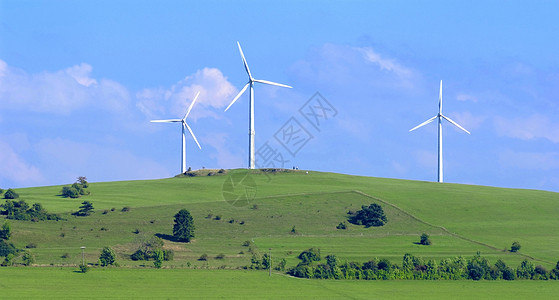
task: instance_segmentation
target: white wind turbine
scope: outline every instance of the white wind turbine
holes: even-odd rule
[[[443,182],[443,158],[442,135],[442,118],[469,134],[471,133],[465,129],[458,124],[454,121],[442,114],[442,79],[440,82],[439,106],[439,111],[437,115],[431,118],[408,131],[410,132],[427,124],[430,123],[436,119],[438,119],[438,182]]]
[[[201,150],[201,147],[192,131],[190,127],[186,122],[186,120],[190,112],[200,93],[198,92],[189,107],[183,119],[179,119],[159,120],[152,120],[151,122],[165,123],[169,123],[178,122],[182,123],[182,146],[181,169],[181,173],[186,173],[186,138],[185,129],[189,129],[188,130],[198,146]]]
[[[254,124],[254,95],[253,86],[255,82],[283,87],[292,88],[291,86],[286,85],[273,82],[265,80],[254,79],[252,76],[242,50],[239,42],[237,42],[238,46],[243,62],[244,66],[249,78],[248,82],[232,101],[229,105],[225,110],[226,111],[231,107],[246,90],[250,86],[250,91],[249,118],[249,168],[254,170],[255,166],[255,143],[254,139],[255,135]]]

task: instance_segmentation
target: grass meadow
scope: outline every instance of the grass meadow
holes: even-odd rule
[[[32,285],[38,281],[48,297],[57,297],[57,288],[67,297],[102,297],[109,296],[176,298],[185,296],[242,297],[266,298],[299,296],[299,290],[317,297],[364,298],[374,294],[401,299],[426,295],[443,298],[494,298],[508,295],[514,298],[528,298],[527,291],[538,291],[543,298],[557,292],[559,286],[553,282],[443,282],[409,281],[371,282],[295,279],[276,273],[269,279],[266,272],[241,270],[249,264],[252,255],[244,242],[250,240],[252,251],[263,254],[270,252],[274,261],[286,259],[288,267],[298,264],[297,254],[311,247],[320,248],[323,256],[334,254],[342,261],[366,261],[372,258],[387,258],[400,265],[405,253],[436,260],[458,256],[470,257],[479,252],[493,264],[498,258],[515,267],[526,258],[549,269],[553,268],[559,259],[559,194],[550,192],[354,176],[330,173],[295,171],[273,173],[251,172],[247,177],[246,170],[230,170],[226,175],[217,176],[178,177],[156,180],[90,183],[90,194],[77,199],[60,197],[61,186],[37,187],[16,190],[28,204],[41,203],[49,212],[61,214],[67,220],[36,222],[10,220],[13,232],[11,240],[19,249],[33,244],[37,247],[26,249],[35,255],[35,267],[0,268],[2,290],[8,289],[12,297],[36,297],[42,291]],[[164,248],[174,250],[174,260],[164,262],[162,270],[154,270],[152,261],[131,261],[130,256],[142,242],[156,235],[164,237],[172,234],[173,216],[184,207],[193,215],[196,228],[194,241],[180,244],[166,239]],[[347,230],[335,229],[338,224],[347,220],[347,212],[376,202],[384,208],[389,222],[383,227],[365,228],[347,223]],[[85,260],[91,264],[97,263],[101,247],[110,246],[116,251],[120,268],[103,269],[95,268],[85,274],[74,273],[75,267],[82,259],[81,246],[85,246]],[[239,176],[251,186],[246,189],[238,184],[234,195],[249,195],[249,202],[239,206],[231,205],[227,182]],[[88,217],[76,217],[72,215],[84,200],[92,202],[96,212]],[[433,244],[429,246],[418,245],[419,237],[424,232],[430,234]],[[514,240],[523,246],[517,254],[507,251]],[[206,261],[198,260],[203,253],[209,257]],[[27,288],[16,287],[27,282]]]

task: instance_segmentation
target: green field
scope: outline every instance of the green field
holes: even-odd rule
[[[75,266],[81,262],[81,246],[85,246],[85,260],[91,264],[96,263],[102,246],[111,246],[116,250],[122,270],[94,270],[86,274],[74,274],[70,269],[46,268],[11,268],[8,274],[36,274],[42,276],[50,270],[59,276],[79,281],[83,276],[93,278],[102,274],[118,277],[128,273],[139,278],[155,272],[166,278],[177,272],[197,278],[218,274],[209,284],[227,283],[227,276],[247,277],[247,282],[262,280],[270,285],[270,289],[279,292],[282,284],[302,285],[311,290],[327,290],[338,286],[346,293],[339,296],[356,297],[376,289],[403,288],[402,297],[413,297],[405,290],[426,289],[435,286],[448,293],[477,284],[475,288],[493,287],[504,294],[533,284],[544,291],[556,286],[552,283],[508,282],[477,283],[467,282],[356,282],[312,281],[290,278],[277,274],[272,279],[261,277],[266,272],[238,270],[250,264],[251,255],[243,243],[248,240],[253,243],[253,250],[262,253],[271,253],[275,262],[285,257],[288,267],[297,265],[299,252],[317,246],[323,255],[334,254],[342,261],[366,261],[372,258],[387,258],[400,265],[404,253],[411,253],[422,258],[439,260],[457,256],[470,257],[479,252],[493,263],[499,258],[514,267],[527,258],[549,269],[553,268],[559,259],[559,237],[556,233],[559,226],[559,194],[551,192],[365,177],[328,173],[297,171],[270,173],[254,172],[249,175],[254,187],[246,191],[252,196],[244,206],[233,206],[224,199],[224,185],[231,176],[244,176],[247,170],[232,170],[221,176],[178,177],[158,180],[90,183],[90,195],[77,199],[59,197],[61,186],[18,189],[19,196],[30,204],[40,202],[50,213],[58,213],[68,220],[36,222],[10,220],[13,232],[11,240],[19,249],[33,242],[37,247],[28,250],[36,257],[35,266]],[[140,243],[156,234],[163,236],[172,234],[173,215],[183,208],[188,209],[194,217],[196,238],[190,243],[177,243],[166,240],[164,248],[174,250],[174,261],[163,262],[164,270],[152,270],[153,261],[132,261],[129,257],[138,247]],[[389,221],[384,227],[366,228],[349,224],[347,231],[336,229],[336,225],[346,220],[348,210],[356,210],[372,203],[382,204]],[[96,212],[88,217],[71,216],[85,199],[92,202]],[[417,244],[423,231],[430,234],[434,245],[422,246]],[[506,251],[515,240],[523,246],[518,254]],[[134,288],[135,283],[123,280],[122,284]],[[208,254],[208,261],[197,260],[203,254]],[[217,296],[228,294],[223,291],[214,291]],[[129,211],[123,212],[122,207],[130,207]],[[224,259],[214,258],[223,253]],[[297,233],[290,232],[295,225]],[[130,270],[125,267],[143,268]],[[257,288],[263,292],[268,288]]]
[[[31,299],[36,298],[117,298],[176,299],[183,298],[290,299],[306,298],[327,299],[416,299],[420,298],[441,299],[555,299],[559,290],[559,285],[554,281],[431,281],[380,281],[316,280],[300,279],[274,273],[270,278],[266,272],[238,270],[202,270],[180,269],[159,270],[155,269],[128,269],[120,268],[96,269],[85,274],[76,273],[69,268],[2,268],[0,286],[3,297],[9,290],[9,298]]]

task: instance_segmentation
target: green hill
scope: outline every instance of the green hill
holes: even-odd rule
[[[32,243],[37,247],[29,249],[35,256],[37,265],[75,265],[82,261],[80,246],[85,246],[86,261],[96,263],[101,247],[110,246],[116,250],[120,266],[142,265],[153,266],[151,262],[133,261],[129,259],[140,243],[156,234],[161,236],[172,235],[173,215],[184,207],[194,216],[196,229],[194,242],[186,244],[165,240],[164,248],[174,250],[174,261],[165,262],[163,266],[234,268],[249,265],[252,254],[243,243],[250,240],[252,252],[271,253],[274,260],[285,258],[289,266],[295,265],[300,252],[311,247],[318,247],[324,255],[333,253],[342,260],[365,261],[373,257],[386,258],[399,264],[404,253],[438,260],[458,256],[472,256],[478,251],[493,262],[499,258],[514,266],[527,257],[551,269],[559,259],[559,236],[555,233],[559,225],[559,194],[550,192],[365,177],[329,173],[298,171],[269,172],[255,171],[247,175],[246,170],[232,170],[224,174],[213,173],[209,176],[186,176],[157,180],[90,183],[90,194],[77,199],[59,197],[61,186],[18,189],[21,198],[30,204],[38,202],[51,213],[60,213],[67,220],[34,222],[10,220],[13,232],[11,241],[21,249]],[[335,229],[337,225],[347,219],[347,212],[376,202],[384,208],[389,221],[386,226],[366,228],[349,224],[346,230]],[[85,199],[95,206],[95,213],[88,217],[71,216]],[[416,244],[423,232],[430,234],[434,245],[424,246]],[[522,244],[519,254],[506,251],[514,240]],[[248,195],[248,201],[234,201],[233,197]],[[208,255],[208,261],[198,261],[203,253]],[[242,179],[246,186],[231,184],[231,179],[236,184]],[[221,259],[215,259],[220,254],[225,256]]]

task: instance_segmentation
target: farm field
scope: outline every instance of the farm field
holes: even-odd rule
[[[381,281],[317,280],[299,279],[273,273],[271,277],[265,272],[238,270],[146,269],[130,269],[120,268],[96,269],[84,274],[77,273],[71,268],[17,268],[9,267],[1,269],[2,279],[0,286],[4,295],[10,295],[11,299],[18,298],[22,299],[37,298],[45,299],[56,298],[126,298],[162,299],[197,298],[262,299],[310,298],[335,299],[370,299],[376,297],[387,299],[509,299],[554,299],[559,291],[559,285],[554,281],[442,281]]]
[[[285,258],[287,268],[297,266],[299,253],[312,247],[319,248],[323,257],[332,253],[341,261],[364,262],[374,258],[385,258],[401,266],[403,254],[410,253],[425,260],[439,261],[459,256],[469,258],[479,253],[492,264],[501,259],[514,268],[526,259],[551,270],[559,259],[559,237],[555,234],[559,225],[559,194],[549,192],[353,176],[340,174],[299,171],[286,171],[266,173],[261,171],[229,170],[226,175],[179,177],[156,180],[90,183],[90,194],[77,199],[60,197],[62,186],[36,187],[16,190],[29,205],[38,202],[51,213],[59,213],[66,220],[37,222],[10,220],[12,234],[11,241],[19,248],[31,252],[36,259],[33,267],[2,267],[2,288],[12,297],[36,297],[43,289],[48,297],[58,297],[61,283],[71,286],[68,297],[79,297],[81,292],[93,297],[134,297],[181,298],[186,296],[277,298],[296,296],[300,289],[314,297],[363,298],[380,292],[383,298],[415,298],[420,294],[428,294],[430,298],[498,298],[529,298],[529,291],[537,291],[543,298],[559,291],[556,282],[506,281],[485,282],[459,281],[388,281],[308,280],[292,278],[276,270],[269,279],[266,271],[245,270],[251,263],[252,254],[270,254],[275,263]],[[132,261],[130,255],[155,235],[164,240],[163,249],[174,250],[174,260],[163,262],[163,269],[154,269],[153,261]],[[347,213],[372,203],[381,204],[389,221],[385,226],[367,228],[347,223]],[[173,217],[182,208],[190,210],[196,227],[195,238],[189,244],[171,241]],[[86,263],[96,265],[102,247],[109,246],[115,250],[120,268],[94,268],[86,274],[74,273],[82,260],[82,245]],[[80,218],[70,214],[85,200],[92,202],[96,211],[90,216]],[[233,196],[248,195],[247,202],[232,202],[228,182],[247,178],[248,187],[237,185]],[[418,245],[421,233],[429,233],[434,244],[428,246]],[[519,241],[523,247],[516,254],[509,251],[512,241]],[[30,282],[45,283],[53,281],[46,289],[30,287]],[[335,227],[343,221],[348,229],[342,230]],[[104,286],[104,290],[95,290],[95,286]],[[23,262],[20,255],[15,262]]]

